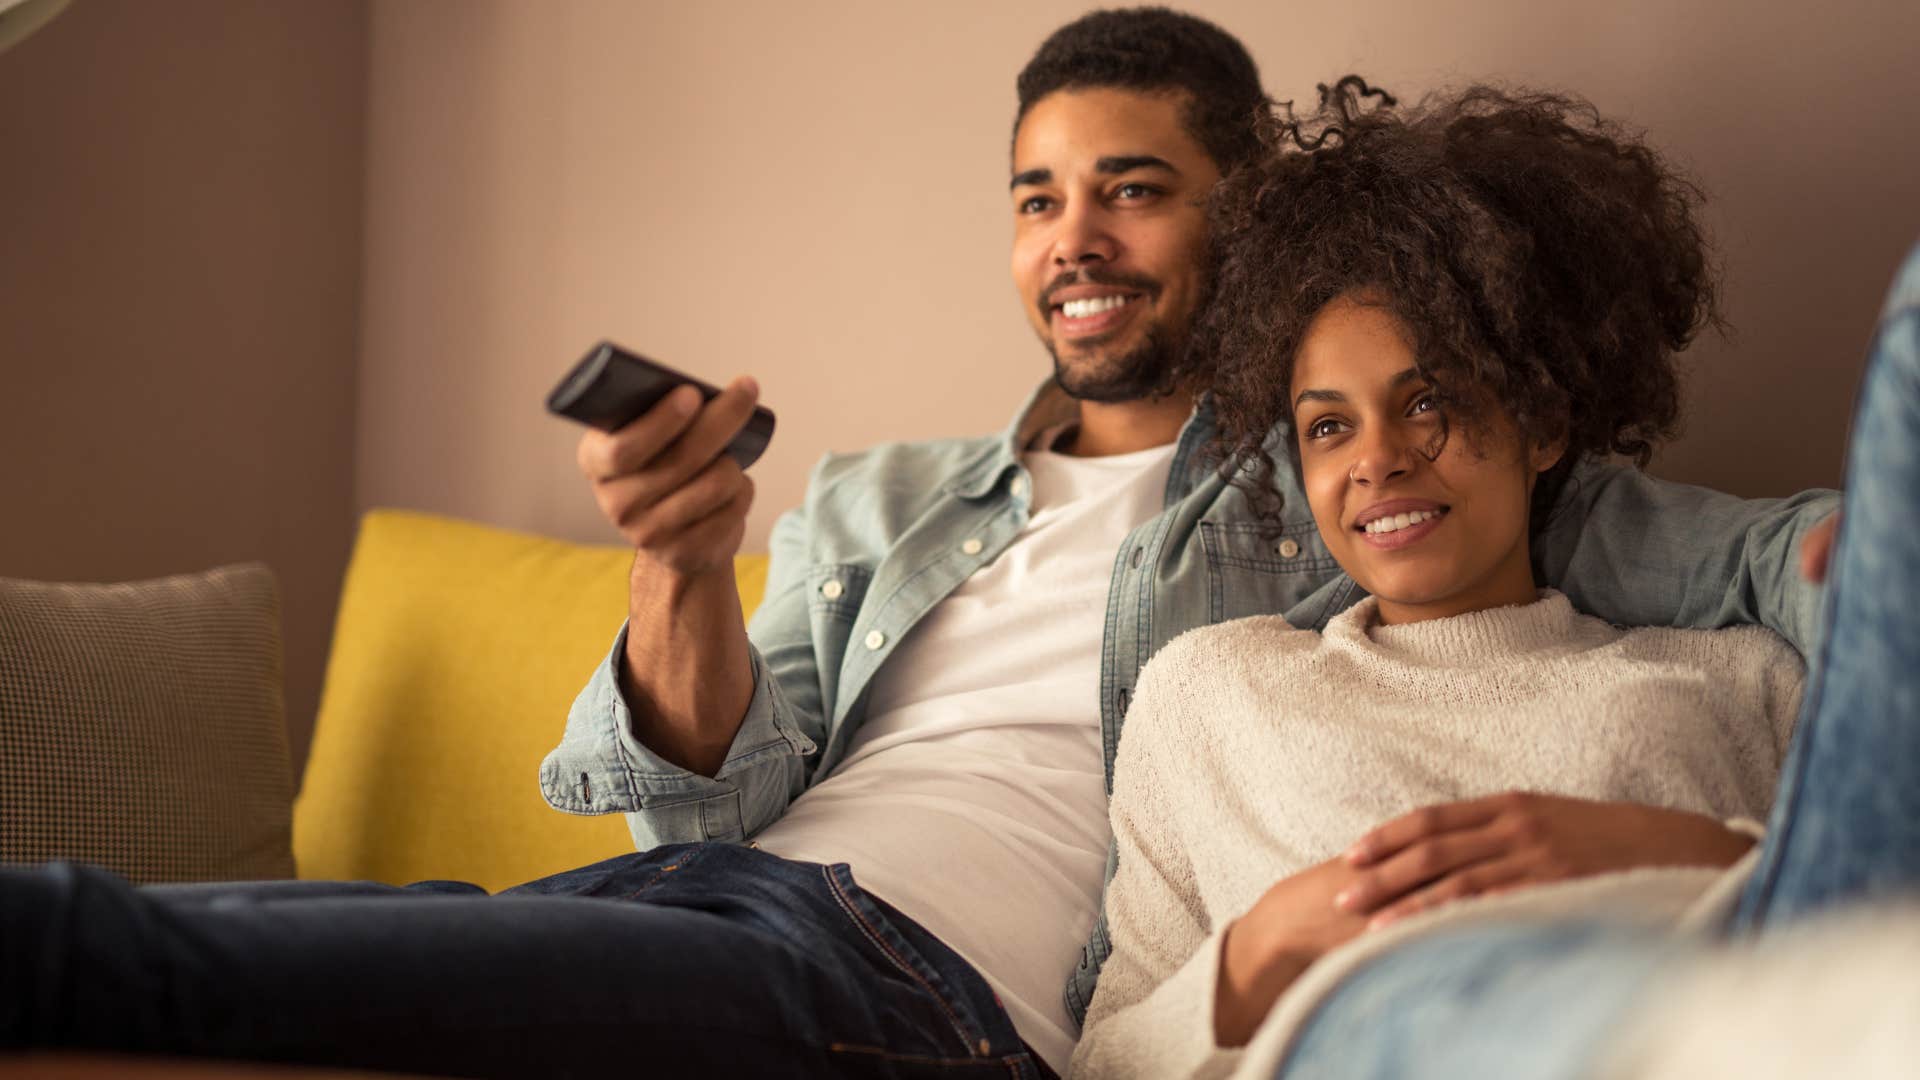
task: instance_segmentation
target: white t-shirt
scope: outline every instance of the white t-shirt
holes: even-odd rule
[[[1061,994],[1099,908],[1109,838],[1098,692],[1107,598],[1116,553],[1129,532],[1161,511],[1173,452],[1172,444],[1125,455],[1082,459],[1040,450],[1023,456],[1033,484],[1029,524],[996,559],[964,582],[917,624],[872,682],[868,716],[841,763],[755,838],[763,850],[805,862],[848,863],[861,886],[901,910],[972,963],[994,988],[1024,1040],[1057,1071],[1064,1072],[1076,1037]]]

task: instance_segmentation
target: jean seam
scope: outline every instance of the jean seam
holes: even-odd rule
[[[1026,1064],[1028,1055],[1024,1053],[994,1057],[973,1056],[961,1058],[910,1054],[857,1044],[836,1042],[828,1045],[827,1049],[832,1053],[858,1054],[886,1060],[928,1065],[959,1067],[1005,1069],[1009,1075],[1017,1078],[1022,1075],[1022,1066]]]
[[[625,894],[624,899],[634,899],[657,884],[669,873],[677,872],[690,863],[698,859],[706,849],[701,845],[689,845],[689,849],[683,852],[668,865],[657,869],[648,879],[630,892]]]
[[[972,1057],[981,1057],[975,1051],[978,1041],[973,1035],[978,1034],[984,1040],[984,1034],[971,1032],[951,1003],[917,970],[882,938],[866,917],[857,910],[830,866],[822,866],[822,873],[837,903],[872,945],[896,968],[922,987],[938,1005],[947,1018],[956,1035]]]

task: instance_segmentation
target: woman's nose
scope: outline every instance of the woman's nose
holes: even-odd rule
[[[1401,433],[1388,426],[1376,425],[1362,432],[1357,444],[1350,476],[1351,480],[1364,486],[1377,486],[1406,474],[1410,468],[1410,447]]]

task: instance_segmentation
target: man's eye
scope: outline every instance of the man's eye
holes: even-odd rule
[[[1052,200],[1045,196],[1031,196],[1019,202],[1016,207],[1016,212],[1020,214],[1034,214],[1044,211],[1052,205]]]
[[[1148,198],[1159,193],[1158,189],[1143,183],[1134,182],[1121,185],[1113,192],[1116,198],[1127,201],[1135,201]]]

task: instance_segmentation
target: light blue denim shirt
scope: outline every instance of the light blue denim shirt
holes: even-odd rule
[[[916,624],[960,582],[998,556],[1028,522],[1030,484],[1019,454],[1039,431],[1076,416],[1074,404],[1050,383],[1037,392],[1008,431],[996,437],[895,444],[826,457],[815,469],[802,506],[782,516],[773,530],[767,591],[749,626],[756,690],[725,763],[712,779],[669,764],[636,740],[617,677],[625,630],[573,705],[561,744],[541,765],[541,788],[551,806],[577,814],[626,813],[637,848],[689,841],[744,841],[782,815],[792,800],[835,767],[864,719],[872,677]],[[1765,623],[1808,652],[1818,625],[1817,593],[1796,572],[1799,534],[1837,508],[1837,493],[1813,491],[1785,499],[1749,500],[1659,480],[1618,465],[1591,463],[1578,469],[1533,549],[1537,578],[1567,594],[1576,608],[1625,625],[1713,626]],[[1161,513],[1132,532],[1115,556],[1097,693],[1109,789],[1123,717],[1139,671],[1155,651],[1182,632],[1228,619],[1280,612],[1295,626],[1317,629],[1364,595],[1324,548],[1295,474],[1282,463],[1274,478],[1285,499],[1278,528],[1256,519],[1243,491],[1222,479],[1198,453],[1216,429],[1204,403],[1180,432]],[[1064,993],[1071,1016],[1082,1018],[1110,944],[1100,920]]]

